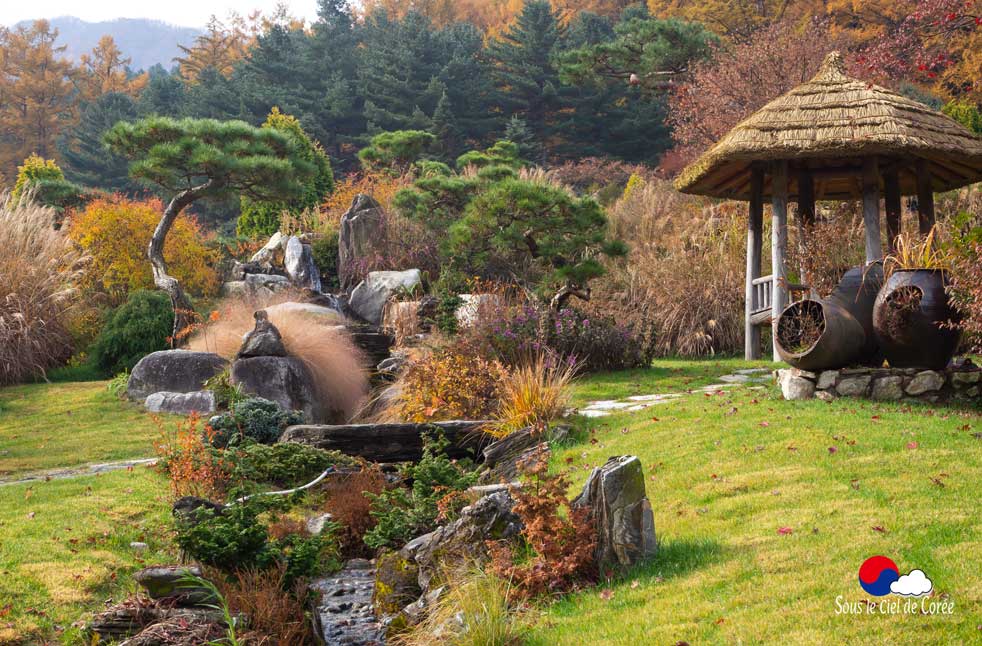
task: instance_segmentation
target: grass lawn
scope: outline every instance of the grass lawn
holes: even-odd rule
[[[977,486],[982,477],[982,417],[975,411],[844,400],[833,402],[784,402],[775,386],[760,391],[741,387],[710,395],[700,393],[642,411],[579,421],[579,439],[554,452],[556,468],[570,468],[577,487],[610,455],[635,454],[643,461],[660,547],[654,560],[602,587],[571,596],[546,608],[534,627],[530,644],[689,644],[968,643],[982,641],[982,521]],[[893,558],[902,574],[919,567],[934,583],[933,601],[954,602],[953,614],[882,614],[836,615],[837,603],[862,602],[869,597],[857,584],[858,569],[865,559],[878,553]],[[702,385],[748,364],[735,361],[658,361],[653,370],[589,377],[579,384],[575,403],[675,390]]]
[[[128,575],[145,564],[175,561],[167,528],[170,509],[166,479],[145,467],[93,476],[0,486],[0,644],[39,644],[55,638],[66,643],[80,643],[78,632],[71,627],[85,612],[99,610],[106,599],[121,599],[137,586]],[[149,547],[140,553],[129,546],[132,541],[146,542]]]
[[[151,441],[158,433],[153,419],[136,404],[121,402],[107,390],[105,381],[23,385],[0,389],[0,480],[34,471],[134,458],[148,457],[152,455]]]

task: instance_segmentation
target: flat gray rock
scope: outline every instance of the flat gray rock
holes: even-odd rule
[[[203,390],[189,393],[160,392],[149,395],[144,402],[146,410],[153,413],[164,413],[182,415],[189,415],[193,413],[212,413],[216,411],[216,403],[214,393],[208,390]]]

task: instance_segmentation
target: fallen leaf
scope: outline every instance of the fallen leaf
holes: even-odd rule
[[[634,579],[630,585],[631,590],[632,589],[637,589],[640,585],[639,581]]]
[[[881,533],[887,533],[887,530],[882,526],[878,525],[870,527],[872,530]]]
[[[829,446],[828,449],[829,454],[834,454],[838,451],[837,447],[833,446]]]
[[[27,514],[27,518],[30,519],[34,519],[36,514],[32,511]]]
[[[793,529],[790,527],[781,527],[776,531],[780,535],[789,535],[793,533]]]
[[[613,596],[613,590],[608,588],[601,591],[599,595],[600,598],[605,601],[609,601]]]
[[[907,449],[913,450],[918,448],[919,447],[919,443],[915,441],[911,441],[913,442],[909,442],[906,446]]]

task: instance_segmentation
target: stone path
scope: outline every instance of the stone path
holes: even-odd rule
[[[363,559],[353,559],[346,562],[342,570],[331,576],[316,580],[311,587],[322,592],[322,599],[317,608],[324,640],[328,645],[349,646],[385,646],[384,629],[373,613],[372,601],[375,573],[373,562]]]
[[[143,458],[116,462],[87,465],[76,467],[54,469],[36,472],[10,479],[0,478],[0,486],[19,484],[45,480],[73,478],[75,477],[95,475],[112,471],[141,466],[150,466],[156,464],[157,458]]]
[[[577,411],[581,416],[594,418],[607,416],[613,413],[628,412],[635,412],[654,406],[668,403],[689,394],[714,392],[737,385],[748,385],[765,383],[771,381],[770,370],[765,368],[737,370],[734,374],[721,376],[718,383],[700,387],[683,393],[674,393],[639,395],[631,396],[621,400],[603,400],[591,402]]]

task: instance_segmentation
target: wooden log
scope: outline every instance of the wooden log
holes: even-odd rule
[[[919,232],[923,235],[929,233],[935,224],[935,210],[933,186],[931,172],[927,162],[919,158],[916,163],[918,210]]]
[[[422,458],[424,433],[442,432],[450,444],[447,448],[447,455],[452,458],[479,458],[481,449],[496,439],[481,430],[492,422],[467,420],[439,422],[426,424],[408,423],[355,424],[343,425],[300,425],[288,427],[278,442],[294,442],[328,450],[335,450],[351,456],[361,457],[372,462],[393,462],[416,461]]]
[[[888,247],[891,253],[895,253],[897,248],[897,237],[901,234],[902,218],[902,205],[899,172],[895,166],[885,171],[883,175]]]
[[[763,168],[756,167],[751,170],[750,202],[749,209],[747,247],[747,258],[745,292],[745,359],[750,360],[760,359],[760,328],[752,322],[754,290],[753,281],[761,276],[762,245],[763,189]]]
[[[773,348],[773,357],[775,361],[781,361],[776,344],[777,322],[787,302],[786,282],[786,268],[785,261],[787,245],[788,170],[788,164],[786,160],[774,162],[772,169],[772,273],[774,279],[772,286],[772,310],[771,325]]]
[[[883,256],[881,237],[879,204],[880,198],[878,162],[875,157],[864,158],[862,179],[863,195],[863,214],[865,230],[865,248],[867,264],[878,260],[882,260]]]

